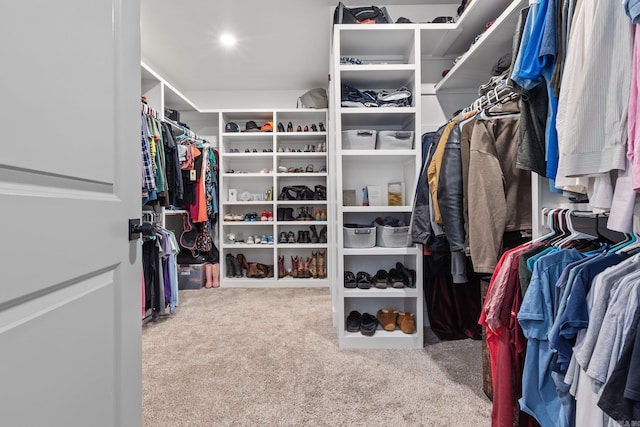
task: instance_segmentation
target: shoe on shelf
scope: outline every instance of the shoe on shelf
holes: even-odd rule
[[[251,235],[249,235],[246,241],[246,244],[250,244],[251,245],[255,243],[254,237]]]
[[[312,164],[308,164],[305,169],[305,172],[310,173],[312,173],[314,170],[314,168]]]
[[[322,165],[319,171],[321,173],[325,173],[327,172],[327,168],[326,165]]]
[[[260,244],[262,243],[261,236],[260,238],[257,234],[256,236],[255,234],[254,239],[255,244]]]
[[[415,314],[411,313],[399,312],[397,316],[396,322],[399,327],[403,333],[408,334],[413,334],[415,331]]]
[[[293,127],[292,122],[288,122],[287,128],[287,132],[293,132]]]
[[[320,279],[324,279],[327,277],[326,270],[326,251],[322,251],[322,252],[319,251],[317,255],[318,259],[317,258],[318,272],[318,278]]]
[[[321,132],[325,132],[325,127],[323,123],[324,122],[319,122],[318,127],[319,125],[319,131]]]
[[[277,127],[277,131],[279,132],[283,132],[285,131],[284,126],[282,123],[283,122],[278,122]]]
[[[274,240],[274,239],[273,235],[269,235],[267,239],[267,244],[272,245],[275,243]]]
[[[349,271],[345,271],[344,274],[344,287],[350,289],[357,288],[356,278],[353,272]]]
[[[283,231],[279,233],[279,243],[287,243],[287,233]]]
[[[389,277],[388,273],[384,270],[381,269],[376,272],[376,274],[373,279],[375,287],[379,289],[386,289],[388,286],[389,281]]]
[[[284,149],[282,147],[278,147],[277,152],[284,152]]]
[[[370,289],[372,284],[372,278],[370,274],[366,272],[362,271],[356,274],[356,279],[357,287],[360,289]]]
[[[374,336],[378,323],[376,317],[368,313],[363,313],[361,318],[360,327],[360,331],[362,335],[369,336]]]
[[[304,127],[304,132],[308,132],[309,130],[309,128],[306,124]]]
[[[296,131],[298,132],[302,132],[302,127],[299,125],[298,124]]]
[[[267,220],[269,221],[273,221],[274,219],[273,212],[271,211],[267,211]]]
[[[233,260],[235,260],[235,257],[231,254],[227,254],[225,258],[225,275],[227,278],[231,278],[235,277],[235,273],[234,264]]]
[[[377,313],[376,317],[379,323],[385,331],[394,331],[396,327],[396,323],[398,311],[391,309],[380,309]]]
[[[224,215],[224,221],[234,221],[234,214],[232,213],[228,213]]]
[[[311,127],[311,131],[316,132],[318,131],[318,129],[315,123],[312,123],[310,129]]]
[[[319,243],[327,243],[327,226],[325,225],[320,229],[319,236]],[[325,219],[326,221],[326,218]]]
[[[294,232],[293,231],[289,231],[287,234],[287,239],[286,243],[296,243],[296,237]]]
[[[359,332],[360,328],[360,325],[362,316],[360,312],[354,310],[349,313],[346,319],[346,330],[349,332]]]
[[[404,288],[408,286],[409,282],[407,277],[400,274],[397,269],[391,268],[388,273],[389,280],[392,288]]]
[[[268,239],[266,235],[262,235],[260,239],[260,243],[265,245],[268,244]],[[272,244],[273,242],[273,237],[271,236]]]
[[[417,287],[416,286],[417,275],[415,270],[406,268],[402,263],[398,262],[396,264],[396,269],[401,276],[407,279],[403,280],[403,281],[407,287],[413,288]]]
[[[268,215],[267,211],[263,211],[261,214],[260,221],[268,221]]]

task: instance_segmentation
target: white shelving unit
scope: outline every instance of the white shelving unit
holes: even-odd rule
[[[220,112],[220,199],[221,203],[219,235],[220,242],[221,287],[329,287],[332,270],[332,237],[328,230],[332,223],[330,204],[329,164],[328,151],[318,151],[322,145],[328,148],[327,131],[311,131],[311,125],[328,124],[327,109],[293,109],[289,110],[232,110]],[[278,257],[284,257],[286,271],[291,271],[291,257],[309,258],[318,251],[324,252],[327,277],[322,279],[282,277],[278,276]],[[243,278],[229,277],[225,261],[227,254],[231,254],[235,257],[241,253],[250,261],[274,266],[274,278],[247,278],[245,270]],[[327,200],[280,200],[280,195],[284,186],[304,185],[313,190],[321,184],[327,191]],[[297,239],[300,231],[307,231],[311,237],[311,225],[315,225],[318,235],[323,227],[327,227],[327,243],[279,243],[280,232],[293,232]],[[223,132],[227,123],[236,123],[242,131],[251,119],[261,126],[270,120],[274,125],[274,132]],[[273,244],[249,244],[229,241],[227,237],[231,232],[237,239],[247,241],[249,236],[272,236]],[[294,218],[300,217],[301,209],[313,214],[313,220],[278,220],[278,211],[287,208]],[[230,213],[244,217],[246,214],[257,213],[257,221],[225,221],[224,216]],[[273,221],[261,221],[262,212],[272,213]],[[315,220],[315,212],[325,212],[327,220]],[[303,172],[279,172],[279,167],[298,169]],[[286,132],[279,132],[277,128],[278,122],[283,124]],[[230,200],[230,190],[235,190],[237,200]],[[308,127],[309,131],[297,131],[297,126]],[[286,131],[289,121],[293,127],[293,132]],[[314,171],[307,172],[307,167]]]
[[[357,248],[344,248],[343,227],[347,223],[370,224],[377,217],[391,216],[409,222],[412,209],[411,205],[421,165],[420,130],[420,33],[417,25],[402,25],[385,26],[335,25],[333,37],[332,74],[334,78],[332,84],[334,136],[332,143],[336,156],[337,207],[336,213],[337,260],[334,294],[335,323],[340,346],[346,348],[421,348],[423,344],[423,326],[422,255],[421,247],[389,248],[385,247]],[[416,330],[411,334],[405,334],[399,328],[389,333],[380,327],[372,337],[346,331],[346,318],[352,310],[375,315],[379,309],[394,309],[415,314]],[[344,147],[341,132],[356,129],[414,131],[414,148],[401,150],[349,150]],[[405,86],[412,92],[413,102],[409,107],[383,108],[343,108],[340,104],[342,83],[361,90],[396,89]],[[344,287],[344,273],[365,271],[374,277],[378,269],[391,270],[399,262],[418,273],[416,288],[392,289],[348,289]],[[362,206],[362,188],[367,185],[379,185],[386,197],[387,183],[401,180],[405,183],[404,206]],[[447,46],[456,38],[455,25],[446,24],[447,30],[438,33],[438,44]],[[346,189],[356,190],[356,206],[343,206],[342,192]],[[364,63],[360,65],[340,64],[340,56],[359,57]]]

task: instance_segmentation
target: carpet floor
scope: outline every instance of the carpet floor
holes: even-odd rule
[[[428,332],[423,350],[348,350],[339,348],[331,319],[331,298],[328,289],[270,289],[204,289],[180,291],[180,302],[176,315],[144,324],[142,334],[143,372],[143,426],[339,426],[490,426],[491,403],[482,392],[481,342],[469,340],[441,342]]]

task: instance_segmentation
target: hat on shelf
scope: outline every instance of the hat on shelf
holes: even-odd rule
[[[260,127],[257,126],[256,122],[251,120],[252,121],[247,121],[245,127],[245,131],[243,132],[258,132],[260,131]]]
[[[263,132],[272,132],[273,130],[273,122],[269,121],[264,123],[260,130]]]
[[[235,123],[234,122],[230,122],[225,125],[225,132],[240,132],[239,126]]]

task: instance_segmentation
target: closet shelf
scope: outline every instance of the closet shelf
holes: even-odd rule
[[[224,244],[220,246],[225,249],[259,249],[257,250],[264,249],[273,249],[274,245],[264,244],[260,243],[256,244],[236,243],[232,244]]]
[[[466,90],[477,92],[478,87],[489,80],[491,68],[501,56],[511,51],[514,33],[521,10],[528,5],[528,0],[514,0],[483,35],[479,41],[472,45],[469,49],[442,80],[436,85],[435,90],[438,95],[445,93]]]
[[[288,139],[293,138],[306,138],[321,137],[325,137],[328,133],[319,131],[315,132],[311,131],[307,132],[299,132],[275,132],[275,134],[279,139],[284,138]],[[285,122],[282,124],[286,126]]]
[[[226,201],[222,202],[223,207],[224,206],[236,206],[255,205],[271,205],[275,202],[271,200],[266,200],[264,201]]]
[[[273,225],[275,221],[224,221],[223,223],[224,225],[228,225],[235,226],[233,225],[244,226],[258,226]]]
[[[324,152],[277,152],[276,155],[279,158],[326,158],[328,153]]]
[[[277,176],[282,178],[291,177],[313,178],[316,177],[326,177],[328,173],[324,172],[320,173],[318,172],[306,172],[302,173],[278,173]]]
[[[417,247],[392,248],[386,247],[374,247],[372,248],[344,248],[342,253],[346,256],[353,255],[379,255],[383,256],[396,255],[417,255],[421,253]]]
[[[330,285],[330,280],[326,279],[297,279],[287,277],[279,279],[269,278],[224,278],[224,287],[229,288],[301,288],[320,287],[325,288]]]
[[[326,225],[328,221],[317,221],[313,220],[315,221],[278,221],[276,222],[279,227],[282,227],[292,225]]]
[[[222,153],[223,158],[224,157],[231,157],[252,158],[257,158],[261,157],[265,158],[269,158],[273,157],[273,152],[239,152],[237,153]]]
[[[279,205],[326,205],[328,201],[324,200],[279,200],[275,202]],[[306,221],[309,222],[315,222],[313,221]]]
[[[341,155],[346,156],[369,157],[374,157],[381,156],[386,157],[390,156],[397,157],[415,157],[415,152],[412,150],[341,150]]]
[[[251,172],[249,173],[223,173],[222,175],[227,178],[254,178],[259,177],[261,178],[266,177],[271,178],[273,177],[273,173],[269,172],[270,173]]]
[[[328,247],[326,243],[321,244],[303,243],[289,243],[287,244],[284,243],[280,244],[276,244],[276,247],[281,250],[286,249],[325,249]]]
[[[349,348],[362,348],[360,349],[377,348],[397,349],[404,348],[408,349],[413,348],[422,348],[422,339],[417,332],[410,334],[404,334],[401,330],[387,331],[379,328],[372,337],[365,336],[358,332],[350,332],[344,331],[344,337],[345,345]],[[421,328],[416,330],[422,330]]]
[[[342,211],[346,213],[351,212],[367,213],[369,212],[373,213],[382,212],[412,212],[413,206],[343,206]]]
[[[417,297],[418,291],[414,288],[406,288],[400,289],[392,288],[382,289],[372,288],[367,290],[365,289],[345,289],[343,291],[343,297],[348,298],[388,298],[392,297],[399,298],[412,298]]]

